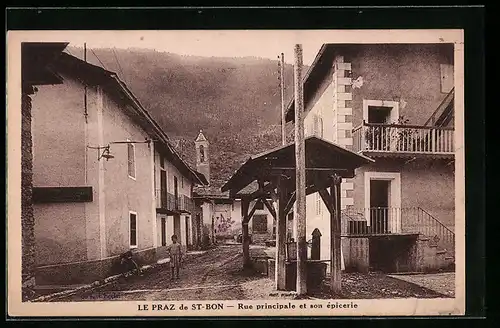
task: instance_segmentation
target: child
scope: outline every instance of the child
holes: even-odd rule
[[[180,243],[178,243],[177,238],[178,237],[174,234],[171,238],[173,243],[168,247],[169,257],[170,257],[171,275],[171,280],[175,279],[173,278],[179,279],[179,271],[180,265],[182,261],[182,251]]]

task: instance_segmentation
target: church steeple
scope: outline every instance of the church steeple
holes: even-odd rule
[[[209,143],[207,139],[201,129],[195,141],[196,155],[196,165],[197,171],[203,174],[206,178],[210,185],[210,172],[209,149]]]

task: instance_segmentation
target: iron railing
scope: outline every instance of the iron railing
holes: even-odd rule
[[[341,232],[343,236],[366,235],[378,235],[404,233],[411,233],[423,235],[430,238],[431,242],[454,253],[455,237],[454,232],[441,222],[429,213],[420,207],[405,208],[373,207],[360,209],[352,208],[348,208],[342,211],[341,228]]]
[[[160,188],[155,190],[156,206],[157,208],[161,208],[166,209],[171,211],[175,211],[192,212],[194,208],[194,204],[192,199],[185,195],[181,195],[177,197],[173,194],[167,192]]]
[[[390,124],[376,124],[363,122],[363,124],[353,129],[353,149],[357,152],[365,151],[388,152],[432,153],[436,153],[445,154],[454,152],[454,128],[421,126]]]

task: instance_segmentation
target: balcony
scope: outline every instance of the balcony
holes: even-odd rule
[[[194,208],[194,204],[192,199],[185,195],[181,195],[177,197],[174,195],[165,191],[161,189],[156,189],[155,191],[156,207],[160,212],[163,211],[168,214],[191,213]]]
[[[389,124],[376,124],[363,122],[363,124],[353,129],[353,149],[355,152],[368,153],[371,155],[382,154],[420,154],[453,156],[454,152],[454,130],[451,128],[440,127],[420,126]]]

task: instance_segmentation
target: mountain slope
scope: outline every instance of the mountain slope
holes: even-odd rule
[[[278,77],[279,73],[278,61],[251,57],[239,58],[199,57],[187,56],[142,49],[88,49],[87,60],[93,64],[101,66],[117,73],[170,137],[184,159],[194,167],[194,140],[199,130],[203,130],[210,143],[210,152],[212,185],[220,187],[250,155],[277,146],[281,143],[280,121],[281,117],[279,85]],[[292,65],[285,65],[286,101],[292,96],[293,69]],[[68,47],[69,53],[83,59],[83,48]]]

